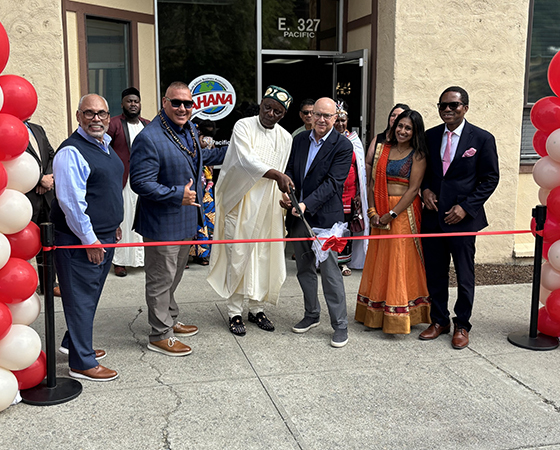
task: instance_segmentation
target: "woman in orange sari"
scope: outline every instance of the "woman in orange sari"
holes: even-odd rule
[[[411,326],[420,323],[430,323],[430,308],[421,243],[419,238],[370,239],[358,295],[355,319],[372,328],[382,328],[386,334],[409,334]],[[427,154],[422,116],[414,110],[406,110],[399,115],[391,128],[388,141],[377,146],[373,161],[371,180],[368,187],[368,213],[371,225],[371,235],[395,235],[416,234],[420,232],[421,201],[419,191],[427,164],[426,159]]]

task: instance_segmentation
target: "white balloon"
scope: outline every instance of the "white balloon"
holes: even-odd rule
[[[548,252],[548,261],[553,268],[558,271],[560,271],[560,240],[558,240],[551,245]]]
[[[546,206],[547,204],[547,198],[550,192],[550,190],[541,188],[539,188],[538,195],[538,197],[540,204]]]
[[[4,338],[0,340],[0,367],[10,370],[22,370],[30,366],[39,356],[41,349],[41,341],[39,336],[35,330],[26,325],[18,324],[13,324],[9,332]]]
[[[560,185],[560,164],[551,159],[549,156],[545,156],[536,162],[533,168],[533,177],[536,183],[542,188],[551,190]]]
[[[11,253],[11,245],[7,238],[3,235],[5,234],[0,233],[0,270],[5,265],[10,257]]]
[[[11,189],[6,189],[2,195],[0,195],[0,233],[9,234],[17,233],[25,228],[29,224],[33,212],[31,203],[25,195],[18,191]]]
[[[557,162],[560,162],[560,129],[557,129],[550,134],[547,139],[546,144],[546,148],[547,152],[551,159]]]
[[[551,292],[551,291],[545,288],[541,285],[540,288],[539,300],[542,305],[546,305],[546,301]]]
[[[26,193],[35,188],[39,180],[40,174],[39,164],[31,154],[24,152],[18,157],[12,160],[2,162],[7,172],[8,178],[7,188],[16,190],[25,194]]]
[[[35,321],[39,315],[41,310],[41,301],[38,294],[34,293],[31,297],[24,301],[23,302],[7,304],[12,314],[12,323],[15,324],[29,325]]]
[[[9,370],[4,369],[0,367],[0,411],[2,411],[9,407],[15,399],[18,392],[18,383],[17,379],[13,373]]]
[[[560,288],[560,272],[556,271],[549,262],[545,262],[542,266],[541,271],[541,283],[544,288],[553,291]]]

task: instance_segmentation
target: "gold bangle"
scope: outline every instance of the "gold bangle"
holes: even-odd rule
[[[370,208],[369,210],[368,208],[367,215],[369,219],[370,217],[370,219],[374,216],[376,215],[376,211],[374,209]]]

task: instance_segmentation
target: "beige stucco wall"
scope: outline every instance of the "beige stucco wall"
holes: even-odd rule
[[[506,0],[499,2],[472,0],[445,2],[437,0],[392,0],[380,3],[380,28],[377,95],[376,115],[384,121],[391,105],[396,101],[405,102],[423,114],[427,128],[441,123],[436,106],[440,92],[450,85],[460,85],[470,93],[470,105],[467,120],[490,131],[496,137],[500,162],[501,177],[499,187],[486,205],[490,226],[487,230],[514,230],[517,204],[520,138],[523,100],[529,0]],[[502,262],[511,261],[514,245],[514,236],[480,237],[477,242],[477,262]]]
[[[154,0],[72,0],[81,3],[91,4],[93,5],[110,8],[114,8],[148,14],[154,14]]]
[[[60,1],[56,0],[19,0],[16,8],[13,3],[3,1],[0,7],[0,19],[7,32],[10,42],[10,55],[8,63],[2,74],[13,74],[21,76],[31,82],[38,94],[38,106],[31,120],[44,126],[51,143],[55,149],[66,136],[66,97],[63,49],[62,19]]]
[[[139,52],[139,65],[140,71],[139,76],[140,84],[139,89],[141,93],[142,103],[142,116],[151,119],[156,115],[158,108],[159,102],[157,98],[156,58],[155,39],[155,26],[150,24],[138,23],[138,30]]]

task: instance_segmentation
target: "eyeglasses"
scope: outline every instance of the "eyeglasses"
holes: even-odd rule
[[[314,114],[313,113],[313,111],[300,111],[302,114],[306,116]]]
[[[313,116],[318,120],[322,117],[323,119],[328,120],[337,115],[337,114],[322,113],[314,112],[313,111]]]
[[[86,119],[91,120],[96,116],[101,120],[106,120],[109,116],[109,112],[103,110],[96,112],[92,110],[86,110],[84,111],[80,110],[80,111]]]
[[[440,111],[444,111],[448,106],[450,109],[451,110],[456,110],[460,105],[464,105],[464,103],[460,102],[441,102],[437,104],[437,105]]]
[[[178,108],[182,105],[187,109],[192,109],[194,104],[193,100],[189,100],[171,99],[167,97],[163,97],[166,99],[170,102],[172,107],[174,108]]]

